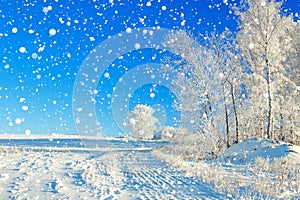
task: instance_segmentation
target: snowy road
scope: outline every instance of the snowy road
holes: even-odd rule
[[[218,195],[217,195],[210,189],[200,181],[186,176],[181,172],[170,168],[158,161],[153,158],[150,151],[140,151],[132,153],[133,152],[126,153],[119,157],[120,164],[122,163],[121,167],[124,173],[124,175],[127,181],[125,188],[130,199],[218,199]]]
[[[69,151],[66,147],[65,151],[51,151],[47,150],[23,151],[12,149],[7,149],[3,147],[0,150],[0,198],[3,199],[142,199],[218,199],[222,198],[205,184],[199,180],[187,176],[183,173],[167,166],[153,157],[150,150],[136,149],[134,150],[122,149],[110,151]]]

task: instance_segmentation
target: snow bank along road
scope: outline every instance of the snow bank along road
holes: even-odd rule
[[[90,151],[74,149],[67,147],[56,150],[41,147],[37,149],[32,147],[25,150],[19,150],[20,146],[16,148],[1,146],[0,151],[0,199],[90,199],[160,199],[222,199],[222,197],[211,189],[204,183],[192,177],[188,177],[183,173],[167,166],[153,157],[149,148],[120,148],[111,150],[98,148],[99,151]]]

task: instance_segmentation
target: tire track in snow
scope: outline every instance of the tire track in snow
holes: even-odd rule
[[[152,156],[151,151],[131,151],[133,152],[128,152],[119,158],[124,175],[127,179],[125,186],[129,199],[151,200],[152,199],[200,199],[218,199],[223,196],[218,194],[211,189],[204,183],[201,181],[191,177],[187,177],[183,172],[170,168],[163,163],[157,160]]]
[[[123,173],[121,170],[120,165],[118,159],[124,152],[108,152],[97,156],[96,154],[90,159],[86,161],[84,165],[82,165],[83,170],[81,174],[82,179],[84,180],[86,184],[90,186],[89,190],[94,192],[93,198],[98,199],[118,199],[122,198],[127,197],[126,191],[123,190],[124,179]]]

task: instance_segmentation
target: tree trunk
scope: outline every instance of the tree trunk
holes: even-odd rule
[[[271,131],[272,113],[272,105],[271,88],[271,70],[269,65],[268,54],[268,42],[266,42],[265,50],[266,62],[266,68],[267,72],[266,77],[267,81],[267,85],[268,103],[268,107],[267,124],[267,128],[266,132],[267,136],[268,139],[272,139]]]
[[[238,143],[239,141],[239,125],[237,113],[235,100],[234,91],[233,85],[230,83],[231,89],[231,93],[233,108],[235,117],[236,135],[236,139],[235,143]]]
[[[271,131],[272,111],[272,101],[270,89],[270,85],[268,82],[268,108],[267,123],[267,132],[266,132],[268,139],[272,139]]]
[[[293,140],[288,142],[290,142],[294,144],[295,144],[296,141],[295,140],[294,134],[293,131],[294,126],[293,128],[294,124],[293,126],[292,116],[290,115],[288,119],[289,119],[290,123],[290,129],[289,134],[292,139],[290,140]]]
[[[229,126],[228,111],[226,101],[226,99],[224,85],[223,86],[223,99],[224,101],[225,115],[226,131],[227,143],[227,148],[231,147],[230,146],[230,139],[229,130]]]
[[[283,100],[280,99],[279,104],[279,109],[280,115],[279,113],[280,122],[280,126],[278,135],[281,137],[279,138],[281,141],[285,141],[285,137],[284,124],[284,118],[283,111],[284,113],[283,109],[284,111],[283,104]]]
[[[210,116],[207,116],[209,118],[210,117],[210,124],[211,128],[214,128],[214,120],[213,116],[212,103],[210,98],[209,95],[206,95],[207,99],[209,106],[208,104],[209,110],[209,112]]]

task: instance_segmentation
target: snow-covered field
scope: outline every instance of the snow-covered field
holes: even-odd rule
[[[3,135],[0,141],[0,199],[117,199],[222,199],[223,197],[212,189],[205,183],[198,179],[188,176],[183,172],[168,166],[162,162],[154,158],[151,151],[152,148],[162,144],[162,142],[128,141],[122,139],[116,140],[81,140],[77,138],[33,138],[33,139],[26,137],[15,139],[9,138]]]
[[[223,156],[211,161],[196,161],[186,160],[169,152],[165,153],[160,146],[167,143],[160,141],[138,141],[123,139],[99,139],[87,138],[83,140],[76,137],[23,137],[15,136],[11,138],[2,135],[0,142],[0,199],[142,199],[249,199],[264,199],[272,196],[257,192],[270,192],[274,196],[282,199],[299,198],[300,194],[300,173],[299,169],[300,157],[300,146],[274,143],[268,140],[251,139],[235,145],[225,151]],[[275,160],[284,158],[288,160]]]

